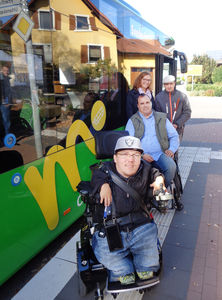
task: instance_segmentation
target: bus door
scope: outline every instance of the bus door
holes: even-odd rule
[[[163,82],[163,78],[167,75],[170,74],[176,76],[176,60],[170,57],[165,56],[161,54],[157,54],[156,57],[155,64],[156,68],[155,87],[155,95],[162,91]]]
[[[186,56],[183,52],[179,52],[175,50],[173,53],[173,57],[168,57],[161,54],[157,54],[156,56],[155,63],[156,70],[155,83],[155,95],[156,95],[161,91],[162,91],[163,82],[163,78],[168,75],[173,75],[177,78],[177,64],[178,58],[180,61],[180,69],[181,73],[186,73],[187,71],[187,60]]]

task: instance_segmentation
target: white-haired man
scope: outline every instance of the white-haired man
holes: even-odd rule
[[[171,75],[167,75],[163,80],[165,90],[161,91],[155,98],[154,104],[154,109],[159,112],[163,112],[167,114],[167,117],[173,125],[177,131],[179,135],[181,141],[182,140],[185,124],[189,120],[191,116],[191,109],[189,101],[187,96],[183,93],[179,91],[175,88],[176,84],[175,80],[175,76]]]

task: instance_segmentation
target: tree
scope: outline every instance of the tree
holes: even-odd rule
[[[196,82],[207,84],[208,83],[212,83],[212,74],[216,66],[216,61],[208,56],[207,54],[203,55],[194,55],[193,59],[191,63],[191,64],[198,65],[203,65],[203,72],[202,77],[198,77],[196,80]]]
[[[113,74],[117,72],[118,70],[114,63],[112,63],[111,59],[106,59],[102,60],[100,59],[93,65],[89,65],[81,66],[80,71],[80,75],[84,77],[85,80],[90,81],[88,80],[98,79],[102,77],[103,76],[107,76],[108,90],[109,93],[112,86],[112,80]]]
[[[222,82],[222,66],[218,66],[220,67],[216,67],[213,72],[212,75],[212,79],[213,83],[220,82]]]

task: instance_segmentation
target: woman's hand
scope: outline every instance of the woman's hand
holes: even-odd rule
[[[101,187],[100,192],[100,201],[101,205],[103,202],[104,206],[109,206],[111,204],[112,200],[112,194],[111,189],[108,183],[104,183]]]

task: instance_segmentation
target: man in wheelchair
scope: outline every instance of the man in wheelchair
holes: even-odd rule
[[[177,151],[179,147],[179,138],[178,134],[176,130],[167,118],[167,114],[158,112],[152,110],[152,102],[146,94],[140,94],[137,101],[138,111],[127,122],[125,130],[129,132],[129,134],[136,137],[140,139],[144,152],[143,159],[150,163],[153,167],[157,168],[164,174],[165,178],[165,182],[166,186],[170,188],[171,184],[178,172],[178,167],[174,155]],[[183,205],[179,199],[175,199],[176,210],[183,210]]]
[[[114,282],[119,282],[123,285],[133,284],[137,280],[144,281],[154,277],[159,270],[160,266],[157,233],[157,226],[153,221],[152,216],[147,208],[148,202],[148,194],[153,188],[153,192],[159,190],[162,185],[165,190],[164,178],[158,169],[153,168],[150,164],[141,160],[143,150],[139,139],[131,136],[123,136],[117,140],[114,152],[114,161],[106,162],[93,172],[91,183],[93,196],[99,193],[100,197],[100,203],[104,205],[105,209],[101,210],[99,218],[101,222],[96,226],[92,241],[92,247],[98,261],[108,269],[109,277],[109,281]],[[109,212],[111,207],[111,214]]]

